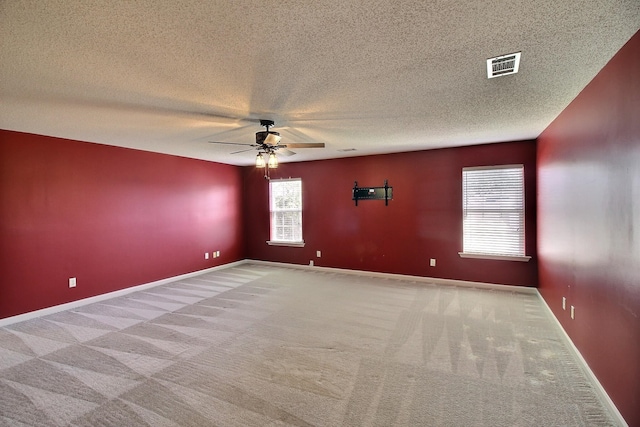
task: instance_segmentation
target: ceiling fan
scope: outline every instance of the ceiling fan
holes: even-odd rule
[[[267,154],[271,158],[275,158],[276,153],[286,156],[297,154],[288,148],[325,148],[325,143],[289,143],[281,144],[281,137],[279,132],[271,131],[270,128],[275,125],[273,120],[260,119],[260,125],[266,128],[266,130],[256,132],[255,137],[255,143],[242,143],[228,142],[210,141],[210,143],[232,145],[250,146],[251,148],[233,152],[230,154],[236,154],[258,149],[258,159],[262,158],[262,154]]]

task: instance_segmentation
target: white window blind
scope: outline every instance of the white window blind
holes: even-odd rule
[[[300,179],[290,179],[286,180],[273,180],[269,182],[270,187],[271,237],[271,241],[278,242],[302,242],[302,188]]]
[[[463,253],[515,257],[525,257],[524,200],[524,165],[510,165],[506,166],[463,168]]]

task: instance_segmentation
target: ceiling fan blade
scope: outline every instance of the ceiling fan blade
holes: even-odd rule
[[[285,137],[285,140],[293,140],[301,142],[313,142],[318,140],[312,138],[303,131],[289,126],[288,127],[280,128],[279,131],[283,134],[290,134],[290,136]]]
[[[281,146],[289,148],[324,148],[326,144],[322,143],[287,143]]]
[[[227,129],[225,129],[211,134],[209,134],[207,138],[214,139],[217,141],[234,141],[243,140],[251,132],[246,132],[249,128],[253,129],[255,126],[251,124],[238,126],[237,124],[223,126]],[[216,130],[222,126],[217,126],[211,130]]]
[[[250,149],[246,149],[238,151],[231,152],[230,154],[237,154],[246,152],[250,151],[254,151],[254,148],[248,148]]]
[[[136,102],[131,102],[107,98],[89,97],[58,96],[56,102],[71,106],[77,106],[87,108],[96,108],[104,111],[111,110],[122,112],[173,117],[189,118],[216,123],[220,126],[231,125],[244,122],[249,123],[255,123],[259,120],[248,117],[242,112],[204,104],[194,103],[179,103],[166,98],[156,97],[146,97]]]
[[[273,133],[268,133],[264,139],[263,144],[274,146],[278,145],[281,139],[281,137],[280,136]]]
[[[292,151],[287,149],[287,148],[282,147],[278,149],[277,152],[278,155],[289,156],[295,155],[296,153]]]
[[[251,146],[253,147],[256,146],[255,144],[243,143],[225,142],[217,141],[208,141],[208,143],[218,144],[231,145]]]

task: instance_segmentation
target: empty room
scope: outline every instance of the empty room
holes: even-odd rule
[[[0,5],[0,426],[640,426],[640,77],[640,3],[634,0],[587,2],[519,1],[469,2],[433,1],[149,1],[121,2],[7,0]]]

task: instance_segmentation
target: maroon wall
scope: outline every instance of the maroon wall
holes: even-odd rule
[[[0,318],[6,317],[242,259],[242,168],[196,160],[108,146],[0,130]],[[204,260],[204,252],[221,251],[221,258]],[[77,287],[71,290],[67,284],[70,277],[77,277]]]
[[[251,167],[244,168],[245,198],[245,231],[247,258],[307,265],[311,259],[318,266],[517,285],[537,286],[535,198],[535,141],[527,141],[438,150],[283,164],[271,174],[273,178],[302,177],[303,193],[303,236],[307,246],[303,248],[267,246],[269,236],[268,185],[261,171]],[[520,163],[525,164],[527,224],[527,254],[535,256],[528,262],[463,259],[457,253],[462,250],[462,167]],[[394,198],[387,207],[383,201],[360,201],[357,208],[351,198],[352,188],[356,180],[360,186],[382,186],[386,178],[393,189]],[[436,267],[429,267],[429,258],[437,258]],[[316,258],[316,250],[322,251],[322,258]]]
[[[637,33],[597,76],[542,134],[538,140],[539,192],[538,209],[540,291],[587,362],[630,425],[640,426],[640,33]],[[576,320],[571,320],[569,310],[563,311],[561,304],[563,295],[576,309]]]

